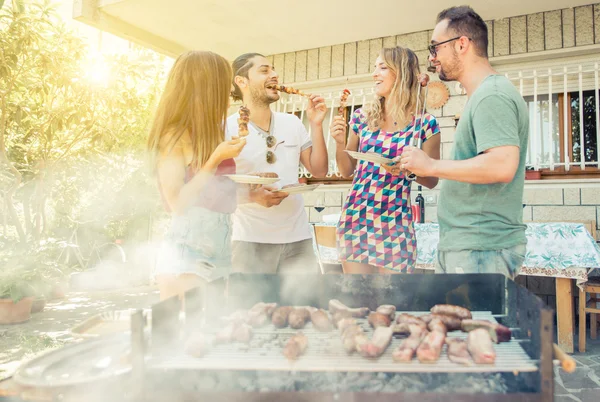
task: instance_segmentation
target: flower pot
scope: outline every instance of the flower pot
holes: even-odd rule
[[[541,171],[537,170],[526,170],[525,180],[540,180],[541,178]]]
[[[36,313],[40,312],[44,310],[46,304],[46,300],[44,297],[40,297],[35,299],[32,304],[31,313]]]
[[[32,306],[34,299],[33,297],[26,297],[15,303],[12,299],[0,299],[0,324],[15,324],[24,322],[30,320]]]

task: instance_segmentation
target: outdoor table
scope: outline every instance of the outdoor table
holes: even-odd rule
[[[528,223],[526,231],[527,241],[527,247],[525,261],[519,275],[556,277],[556,302],[558,330],[558,343],[567,353],[573,353],[574,313],[573,293],[572,280],[579,286],[586,282],[591,271],[600,267],[600,248],[582,223],[554,223]],[[439,236],[439,225],[435,223],[415,224],[415,232],[417,240],[417,256],[416,269],[434,270]],[[314,246],[318,248],[317,252],[321,263],[340,263],[336,248],[317,245],[315,241]],[[315,227],[323,226],[334,227],[338,224],[334,218],[328,221],[316,223]]]

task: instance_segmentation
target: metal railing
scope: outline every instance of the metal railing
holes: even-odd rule
[[[600,168],[600,114],[599,79],[600,69],[599,62],[565,64],[546,68],[515,69],[503,71],[499,69],[518,89],[528,102],[530,110],[530,124],[529,143],[527,155],[527,165],[537,169],[555,169],[562,166],[567,171],[575,165],[582,169],[591,168]],[[329,156],[329,170],[328,177],[340,177],[335,158],[335,144],[329,131],[330,123],[339,105],[341,89],[319,94],[324,97],[328,108],[328,115],[323,124],[324,133]],[[281,98],[276,104],[276,110],[280,112],[295,113],[302,120],[310,134],[310,127],[305,111],[308,100],[303,96],[282,94]],[[353,89],[348,101],[351,116],[355,109],[373,99],[374,91],[371,83],[366,83],[364,88]],[[568,103],[571,95],[579,98],[579,112],[575,124],[569,124],[568,115],[572,114],[573,105]],[[588,94],[593,90],[593,112],[586,114],[584,110],[584,92]],[[590,148],[585,142],[595,135],[594,153],[595,157],[590,160],[586,156]],[[430,111],[437,117],[452,117],[443,115],[443,108]],[[299,172],[301,177],[311,177],[309,172],[300,165]],[[572,160],[573,146],[577,146],[578,160]],[[579,126],[578,138],[573,138],[573,125]],[[595,134],[585,127],[590,127],[595,125]],[[560,105],[557,99],[562,94]]]

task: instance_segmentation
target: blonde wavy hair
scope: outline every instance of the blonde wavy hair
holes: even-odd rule
[[[180,55],[176,60],[170,72],[153,121],[148,140],[147,147],[150,153],[152,167],[156,167],[158,155],[162,151],[170,152],[184,134],[188,133],[191,141],[193,156],[191,167],[196,170],[203,166],[217,147],[225,138],[224,125],[227,115],[232,78],[232,70],[228,61],[216,53],[205,51],[190,51]]]
[[[408,122],[414,112],[417,103],[418,77],[420,70],[418,57],[411,49],[400,47],[383,48],[379,55],[388,68],[397,76],[387,102],[387,106],[394,121],[401,123]],[[370,131],[377,130],[383,125],[386,112],[386,99],[382,97],[377,97],[374,101],[367,104],[363,109]],[[423,92],[421,92],[421,102],[423,99]]]

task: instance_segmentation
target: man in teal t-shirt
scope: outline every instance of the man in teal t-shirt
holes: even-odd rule
[[[492,69],[487,56],[488,36],[486,23],[468,5],[446,9],[439,14],[430,45],[430,59],[442,81],[459,81],[466,90],[468,99],[457,126],[451,160],[432,160],[422,151],[413,147],[404,151],[400,160],[401,168],[424,177],[432,176],[443,178],[438,207],[438,219],[440,227],[437,272],[456,273],[485,273],[498,272],[514,278],[522,265],[526,247],[525,226],[522,221],[522,205],[529,123],[527,106],[522,97],[510,81]]]

